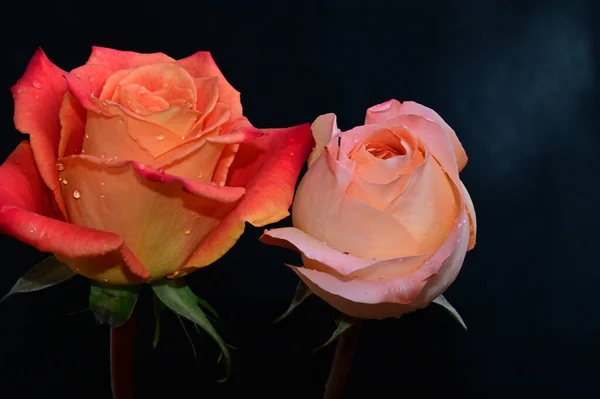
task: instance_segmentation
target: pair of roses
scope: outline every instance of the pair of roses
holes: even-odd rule
[[[113,284],[136,284],[164,278],[178,278],[216,261],[235,244],[247,222],[259,227],[284,219],[293,200],[293,227],[265,231],[261,241],[291,248],[302,254],[304,268],[292,267],[311,290],[344,313],[361,318],[391,317],[427,305],[452,283],[475,240],[476,223],[473,205],[458,175],[468,159],[453,130],[434,111],[416,103],[391,100],[368,109],[365,124],[345,132],[338,130],[334,114],[319,116],[313,123],[282,129],[257,129],[243,116],[239,92],[228,83],[207,51],[177,61],[163,53],[145,54],[95,47],[86,64],[69,72],[59,69],[38,49],[20,81],[12,88],[15,104],[15,128],[31,137],[20,144],[0,168],[0,231],[55,256],[75,272],[88,278]],[[309,154],[309,168],[294,198],[294,185]]]

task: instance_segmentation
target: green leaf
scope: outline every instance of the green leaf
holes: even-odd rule
[[[433,303],[435,303],[445,308],[462,327],[467,331],[467,327],[464,321],[458,312],[449,302],[443,295],[439,296],[433,300]]]
[[[94,313],[97,321],[103,324],[107,324],[113,328],[119,327],[125,324],[129,319],[136,305],[140,289],[140,285],[114,285],[96,282],[92,280],[91,285],[89,302],[90,308]]]
[[[199,299],[191,290],[184,279],[173,280],[163,279],[153,283],[152,287],[154,292],[161,301],[174,312],[193,322],[205,331],[217,343],[221,350],[225,361],[226,377],[218,382],[223,382],[230,376],[231,360],[229,351],[226,344],[212,325],[204,312],[199,305]]]
[[[153,303],[155,322],[155,327],[153,339],[153,349],[155,349],[158,345],[160,337],[160,319],[162,312],[166,307],[163,302],[158,299],[155,294],[153,297]]]
[[[358,320],[345,315],[336,321],[337,327],[327,342],[312,351],[313,355],[322,349],[328,346],[337,340],[341,335],[345,333],[351,328],[355,326],[359,321]]]
[[[34,292],[47,288],[65,281],[76,275],[70,269],[62,264],[54,256],[50,256],[36,265],[22,276],[5,296],[0,301],[0,303],[13,294],[21,293]]]
[[[287,310],[281,315],[272,322],[274,323],[278,323],[286,318],[306,299],[313,293],[308,286],[302,281],[300,281],[297,287],[295,295]]]

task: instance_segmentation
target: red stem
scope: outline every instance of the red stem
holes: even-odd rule
[[[133,378],[133,347],[135,332],[135,317],[133,314],[128,321],[122,327],[111,328],[110,337],[110,352],[111,374],[112,389],[113,399],[134,399]]]

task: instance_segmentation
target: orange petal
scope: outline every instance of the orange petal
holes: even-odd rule
[[[61,126],[61,134],[58,152],[58,157],[68,156],[80,153],[83,147],[83,143],[85,130],[87,112],[71,94],[67,92],[64,97],[59,113],[59,117]]]
[[[119,82],[119,86],[133,84],[144,86],[149,91],[162,98],[171,105],[180,105],[172,103],[175,101],[182,101],[194,108],[197,101],[197,95],[195,83],[193,77],[183,68],[174,63],[160,63],[156,64],[146,65],[137,68],[132,71]]]
[[[169,62],[175,62],[174,59],[162,53],[152,53],[148,54],[129,51],[124,51],[108,48],[93,46],[91,54],[86,64],[96,64],[103,65],[114,71],[125,69],[136,68],[145,65]]]
[[[433,110],[420,104],[410,101],[402,103],[396,100],[390,100],[372,107],[368,109],[365,123],[382,123],[401,115],[408,115],[412,114],[421,116],[426,119],[434,122],[442,128],[450,141],[457,165],[458,171],[461,171],[465,166],[468,160],[466,153],[453,129]],[[433,155],[437,155],[435,151]]]
[[[127,84],[118,86],[119,94],[119,103],[126,106],[129,110],[142,115],[147,115],[156,112],[167,110],[169,107],[169,103],[161,97],[156,95],[148,90],[143,86],[136,84]]]
[[[401,223],[418,243],[419,253],[428,253],[436,251],[446,239],[456,224],[462,205],[461,196],[457,188],[448,177],[434,158],[427,156],[423,165],[414,171],[403,193],[384,210]]]
[[[135,162],[103,162],[98,158],[86,156],[74,156],[60,160],[65,165],[60,177],[68,181],[63,188],[69,220],[75,224],[120,235],[143,265],[150,271],[152,279],[162,278],[178,269],[203,239],[224,219],[244,193],[242,188],[221,188],[195,182],[159,172]]]
[[[354,177],[351,171],[335,160],[329,150],[313,164],[304,176],[297,190],[292,211],[294,226],[329,246],[343,252],[347,252],[367,259],[400,257],[419,254],[416,241],[402,224],[389,215],[362,202],[352,199],[345,195],[348,186]]]
[[[133,69],[125,69],[114,72],[106,81],[104,85],[98,98],[102,100],[111,100],[118,103],[120,94],[117,89],[120,83]]]
[[[64,216],[64,204],[61,196],[57,170],[55,165],[58,152],[61,128],[58,115],[64,94],[66,90],[65,72],[53,64],[46,56],[42,50],[38,49],[30,61],[23,76],[11,89],[14,101],[14,122],[16,129],[25,134],[29,134],[34,157],[42,179],[52,192],[57,205]]]
[[[219,101],[229,106],[231,113],[231,118],[236,119],[242,116],[242,108],[240,100],[240,93],[235,89],[231,85],[225,78],[216,64],[214,60],[209,52],[198,52],[188,57],[177,61],[178,64],[184,68],[195,78],[217,77],[219,89]]]
[[[44,185],[37,170],[29,143],[23,141],[0,168],[0,181],[4,182],[0,188],[0,231],[24,242],[43,252],[53,253],[64,263],[78,273],[97,280],[114,279],[127,283],[139,283],[148,278],[149,274],[131,253],[120,237],[104,232],[70,224],[54,219],[54,213]]]
[[[245,144],[241,144],[234,161],[230,168],[226,186],[240,186],[246,188],[246,194],[239,204],[199,246],[188,260],[185,269],[180,270],[182,276],[197,268],[209,265],[226,253],[235,243],[244,230],[246,221],[256,226],[261,226],[278,221],[289,215],[288,210],[292,202],[295,184],[301,169],[314,143],[310,133],[309,124],[282,129],[264,129],[265,135]]]

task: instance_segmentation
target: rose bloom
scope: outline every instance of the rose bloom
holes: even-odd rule
[[[142,54],[95,47],[86,64],[67,73],[56,66],[38,49],[24,75],[12,89],[15,105],[14,124],[19,131],[30,135],[30,142],[23,141],[0,168],[0,231],[55,256],[76,272],[92,279],[118,284],[132,284],[168,277],[182,276],[215,261],[230,249],[242,233],[246,221],[258,227],[287,217],[296,180],[313,143],[308,124],[284,129],[256,129],[243,117],[239,93],[226,80],[208,52],[200,52],[178,61],[162,53]]]
[[[372,107],[367,111],[365,125],[342,132],[337,128],[335,114],[325,114],[316,119],[311,128],[317,144],[309,159],[309,168],[297,191],[292,210],[294,228],[283,228],[265,231],[261,241],[290,248],[301,254],[304,267],[291,267],[314,293],[345,314],[360,318],[379,318],[396,317],[406,312],[427,306],[455,280],[467,252],[475,246],[476,219],[472,201],[458,174],[467,162],[467,156],[454,131],[432,110],[416,103],[392,100]]]

